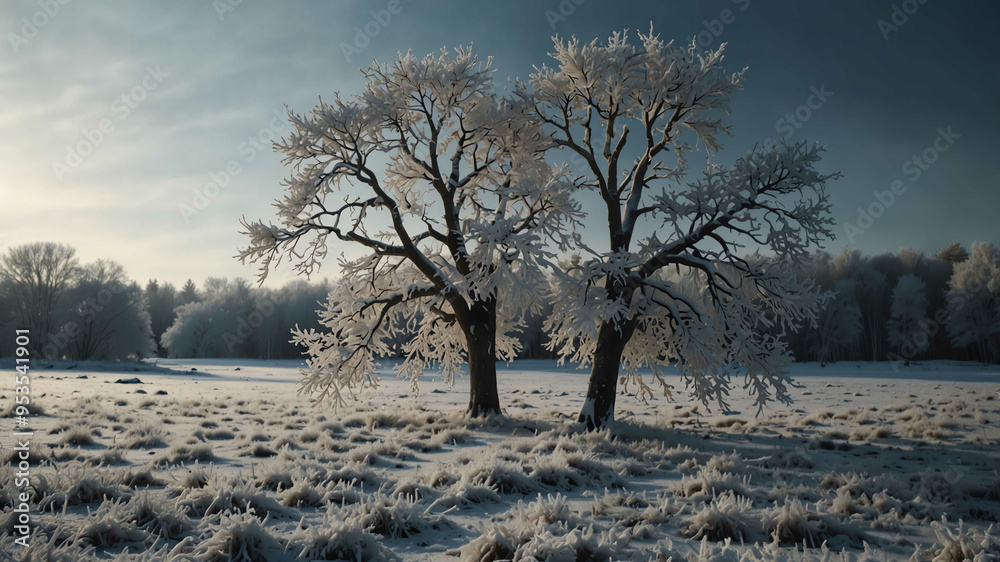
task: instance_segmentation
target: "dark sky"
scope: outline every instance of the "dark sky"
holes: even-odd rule
[[[53,15],[43,14],[37,1],[4,2],[0,22],[5,39],[0,48],[0,245],[10,245],[42,239],[72,243],[86,260],[107,257],[118,260],[140,281],[153,277],[177,283],[213,275],[252,276],[253,269],[234,262],[239,217],[267,218],[285,172],[276,154],[253,138],[288,132],[274,116],[286,104],[299,111],[309,111],[318,96],[360,91],[359,67],[412,49],[417,55],[472,42],[480,56],[493,56],[499,79],[526,75],[548,59],[553,33],[590,40],[624,29],[647,31],[651,22],[661,36],[686,41],[698,34],[705,47],[727,42],[726,65],[734,71],[748,66],[743,89],[734,100],[731,138],[724,139],[727,159],[768,137],[815,140],[828,147],[824,169],[841,171],[844,177],[831,186],[838,237],[828,248],[834,252],[847,245],[870,253],[910,247],[932,252],[954,241],[1000,240],[998,69],[1000,4],[993,2],[808,1],[604,2],[593,0],[494,2],[266,2],[262,0],[70,2]],[[897,179],[895,200],[880,214],[878,192],[889,191]],[[864,219],[859,223],[858,209],[872,207],[878,218]],[[356,35],[366,27],[376,35],[365,45]],[[226,165],[238,171],[226,182]]]

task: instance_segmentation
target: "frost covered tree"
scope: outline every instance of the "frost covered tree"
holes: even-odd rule
[[[600,248],[582,247],[582,258],[567,263],[554,312],[550,319],[551,345],[570,361],[591,365],[589,388],[579,420],[591,428],[600,428],[613,418],[620,365],[624,370],[623,383],[634,384],[643,399],[654,391],[638,372],[645,365],[666,394],[671,391],[660,366],[676,364],[686,384],[703,403],[714,399],[725,409],[733,375],[742,370],[745,388],[755,396],[759,408],[772,399],[788,402],[785,365],[789,358],[779,331],[814,320],[824,297],[792,267],[832,233],[825,185],[834,175],[816,171],[822,148],[804,143],[760,145],[728,167],[712,164],[690,181],[687,154],[702,146],[708,157],[720,148],[717,137],[728,130],[719,117],[729,111],[731,95],[740,87],[742,73],[728,74],[722,68],[722,48],[711,52],[665,42],[650,32],[633,45],[624,33],[614,35],[605,43],[555,39],[554,67],[541,67],[518,89],[571,160],[581,161],[586,185],[600,196],[606,238]],[[750,248],[767,250],[770,256],[745,255]]]
[[[221,356],[221,352],[224,347],[220,344],[221,334],[219,316],[219,309],[209,302],[201,301],[190,303],[177,307],[175,320],[162,335],[159,343],[166,350],[169,357],[214,357]]]
[[[474,416],[499,413],[495,358],[512,359],[517,350],[516,333],[524,315],[536,309],[545,279],[541,272],[555,246],[566,242],[566,221],[574,218],[573,185],[544,162],[547,141],[537,122],[516,103],[494,93],[490,62],[480,63],[469,48],[420,58],[407,53],[385,65],[374,64],[363,73],[367,83],[361,95],[321,100],[309,115],[289,114],[294,131],[275,145],[291,170],[284,197],[276,203],[280,225],[243,221],[251,242],[238,258],[261,263],[261,280],[284,257],[297,261],[296,271],[309,276],[328,253],[328,241],[362,256],[340,260],[342,276],[319,316],[326,329],[294,331],[294,340],[306,347],[309,358],[302,389],[339,405],[358,388],[377,386],[375,359],[391,352],[391,341],[405,336],[400,374],[415,382],[427,365],[438,365],[451,382],[467,360],[471,391],[468,412]]]
[[[981,242],[973,244],[967,260],[954,263],[953,274],[949,283],[947,329],[954,345],[958,347],[975,347],[983,361],[992,362],[1000,361],[1000,250],[995,245]]]
[[[301,355],[298,348],[289,342],[289,334],[295,326],[310,328],[319,327],[316,309],[330,294],[330,282],[308,283],[303,280],[295,280],[278,289],[253,287],[244,279],[209,278],[204,285],[203,295],[199,300],[176,307],[171,313],[175,318],[160,338],[165,352],[174,357],[249,357],[265,359],[295,358]],[[168,300],[161,303],[161,316],[165,313]],[[147,296],[151,291],[151,283],[147,288]],[[160,286],[156,293],[162,292],[165,288]]]
[[[905,274],[900,277],[892,294],[890,318],[888,322],[888,336],[890,344],[905,357],[911,357],[927,350],[930,343],[926,327],[928,302],[925,283],[914,274]]]
[[[185,304],[176,308],[176,317],[172,325],[166,330],[161,338],[161,343],[171,357],[221,357],[244,356],[242,347],[246,345],[246,338],[240,338],[240,327],[254,312],[257,306],[257,299],[249,283],[243,279],[229,280],[225,278],[210,278],[206,280],[201,300]],[[237,342],[239,348],[232,343]]]

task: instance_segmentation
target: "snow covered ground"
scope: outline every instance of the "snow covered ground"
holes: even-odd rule
[[[627,395],[618,396],[618,422],[611,433],[584,434],[571,425],[586,388],[586,373],[544,361],[523,361],[500,369],[500,390],[507,418],[471,423],[460,415],[468,397],[464,380],[453,389],[429,375],[416,395],[386,367],[380,389],[362,393],[346,412],[313,406],[299,394],[295,362],[214,360],[160,360],[155,368],[73,363],[32,370],[32,392],[43,412],[34,418],[32,485],[33,534],[29,552],[13,544],[15,479],[9,430],[2,435],[0,553],[19,559],[42,559],[49,550],[59,559],[116,558],[158,560],[404,559],[409,560],[549,559],[554,560],[899,560],[996,560],[1000,555],[1000,369],[953,363],[914,364],[895,373],[889,364],[794,365],[793,373],[800,384],[793,407],[774,406],[757,418],[748,398],[734,392],[732,413],[725,415],[692,403],[683,392],[644,404]],[[14,401],[9,384],[0,397],[4,412]],[[135,376],[142,384],[113,383]]]

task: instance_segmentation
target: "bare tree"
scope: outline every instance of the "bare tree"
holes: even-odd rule
[[[50,242],[35,242],[11,248],[0,260],[0,289],[12,306],[18,327],[31,329],[33,351],[40,353],[52,328],[52,321],[59,299],[70,286],[79,268],[74,249],[67,245]]]
[[[72,288],[68,290],[66,299],[69,306],[61,330],[66,343],[64,350],[69,357],[81,360],[120,360],[130,358],[139,359],[153,355],[155,348],[147,302],[140,286],[129,278],[121,264],[108,260],[99,260],[81,268]]]
[[[822,299],[810,281],[794,275],[791,266],[805,258],[809,249],[830,236],[829,202],[823,185],[835,175],[816,172],[821,149],[801,142],[791,145],[777,143],[757,148],[731,166],[708,165],[701,178],[684,185],[688,170],[686,155],[701,144],[709,155],[721,148],[716,137],[727,130],[717,116],[729,111],[731,94],[740,88],[741,73],[727,74],[722,67],[722,48],[707,52],[663,42],[655,34],[641,35],[636,46],[621,32],[604,43],[555,40],[555,68],[541,67],[518,89],[555,138],[555,145],[581,162],[586,184],[600,196],[607,248],[580,247],[585,257],[566,264],[554,313],[550,320],[551,344],[565,359],[592,365],[589,389],[579,420],[591,428],[603,427],[613,416],[620,366],[626,370],[625,383],[635,383],[644,398],[653,392],[639,374],[639,367],[651,367],[664,392],[670,393],[660,365],[675,364],[694,393],[703,403],[714,398],[723,408],[735,367],[742,367],[746,386],[761,406],[772,399],[787,401],[785,364],[789,358],[779,330],[814,319]],[[744,255],[748,247],[770,250],[768,258]]]
[[[920,278],[913,274],[903,274],[898,280],[892,294],[891,309],[891,315],[886,325],[888,332],[888,339],[896,353],[902,352],[905,357],[911,357],[926,350],[929,346],[929,337],[926,330],[928,302],[926,294],[926,284]]]
[[[320,102],[310,115],[290,115],[295,132],[275,145],[292,169],[284,198],[277,203],[280,226],[243,222],[251,241],[239,259],[262,262],[261,281],[283,256],[298,260],[297,270],[309,276],[327,254],[329,238],[362,253],[361,258],[340,260],[343,276],[319,316],[327,331],[295,331],[295,340],[306,347],[310,358],[303,388],[339,405],[355,387],[376,386],[375,358],[388,354],[399,335],[406,339],[400,374],[415,381],[427,365],[437,364],[451,382],[467,360],[471,388],[468,412],[474,416],[500,413],[495,362],[497,355],[512,359],[517,350],[516,332],[524,314],[537,308],[545,279],[540,270],[552,253],[546,242],[566,243],[565,221],[576,212],[570,196],[572,185],[542,159],[548,140],[525,110],[493,92],[491,63],[481,64],[469,49],[422,58],[406,54],[386,65],[373,64],[364,74],[368,85],[359,97]]]

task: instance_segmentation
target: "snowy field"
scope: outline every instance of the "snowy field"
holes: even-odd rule
[[[583,434],[572,426],[586,387],[587,374],[544,361],[525,361],[501,368],[499,385],[507,419],[471,423],[460,414],[468,398],[465,380],[452,389],[428,376],[416,396],[386,368],[380,389],[365,392],[345,412],[312,406],[298,393],[296,363],[259,361],[165,360],[122,373],[121,367],[84,364],[33,369],[32,390],[42,411],[33,420],[32,515],[35,528],[29,551],[12,544],[13,512],[0,514],[0,554],[18,559],[267,560],[492,560],[496,559],[559,560],[997,560],[1000,555],[1000,368],[947,363],[915,364],[895,373],[888,364],[794,365],[796,404],[772,408],[757,418],[749,400],[735,392],[731,414],[710,413],[683,395],[642,404],[627,394],[618,397],[618,422],[611,433]],[[10,431],[3,434],[3,505],[12,506],[15,491]],[[114,384],[117,379],[139,377],[141,384]],[[2,397],[4,410],[14,401],[8,388]]]

